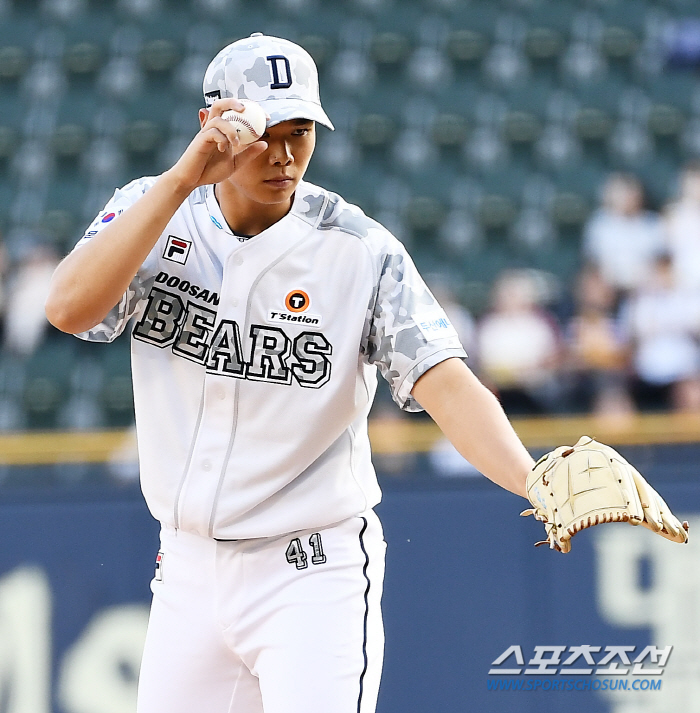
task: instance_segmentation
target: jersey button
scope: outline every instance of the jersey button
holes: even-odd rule
[[[225,400],[226,398],[226,392],[224,388],[223,387],[219,389],[218,394],[218,398],[221,400]]]
[[[243,264],[243,260],[242,256],[238,255],[236,255],[233,260],[234,264],[238,266],[240,266]]]
[[[237,307],[239,302],[237,298],[232,298],[231,300],[231,304],[233,307]]]
[[[210,461],[205,459],[202,463],[202,469],[205,471],[210,471],[212,466]]]

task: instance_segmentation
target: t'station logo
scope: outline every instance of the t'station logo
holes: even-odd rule
[[[163,255],[165,259],[184,265],[187,259],[192,245],[192,241],[180,238],[176,236],[169,235]]]
[[[308,294],[301,290],[294,290],[288,294],[285,299],[285,305],[288,310],[296,313],[304,311],[308,308],[310,301]]]

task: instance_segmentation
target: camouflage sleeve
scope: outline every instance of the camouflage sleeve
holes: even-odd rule
[[[119,302],[105,317],[103,321],[91,329],[75,336],[86,341],[103,342],[112,342],[123,332],[130,319],[138,310],[149,289],[153,279],[148,277],[148,258],[134,278]],[[155,183],[156,177],[146,177],[131,182],[121,189],[117,189],[110,200],[90,225],[83,236],[76,245],[74,250],[80,249],[119,215],[142,196]]]
[[[377,286],[373,301],[369,306],[363,348],[364,358],[368,363],[376,365],[390,386],[393,398],[402,409],[409,411],[421,411],[422,407],[410,394],[417,379],[438,363],[452,357],[466,358],[466,354],[450,321],[423,281],[408,254],[399,242],[395,241],[389,253],[384,253],[379,269]]]

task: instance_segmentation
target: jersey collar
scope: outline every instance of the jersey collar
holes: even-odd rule
[[[215,195],[214,188],[214,184],[206,185],[205,201],[211,223],[218,229],[229,235],[234,236],[233,232],[228,225],[224,217]]]
[[[327,199],[326,191],[302,180],[298,185],[295,192],[291,209],[284,217],[264,231],[260,235],[277,226],[293,215],[307,223],[314,225],[320,221]],[[210,221],[215,228],[233,237],[238,237],[231,229],[226,221],[216,198],[213,184],[205,185],[205,201]]]

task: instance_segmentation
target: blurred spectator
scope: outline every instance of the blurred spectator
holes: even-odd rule
[[[666,57],[669,64],[682,67],[697,67],[700,63],[700,20],[690,17],[688,18],[680,18],[672,22],[667,23],[664,34]]]
[[[677,201],[668,207],[665,218],[666,237],[673,264],[676,282],[679,288],[696,289],[700,288],[700,163],[694,162],[686,166],[681,175],[680,186],[680,195]]]
[[[507,413],[538,413],[561,410],[558,370],[560,362],[560,340],[553,318],[540,307],[536,281],[527,270],[508,270],[501,274],[494,285],[491,309],[478,324],[477,339],[481,377],[498,395]]]
[[[572,388],[573,408],[601,415],[628,414],[634,410],[627,386],[627,374],[628,352],[625,340],[614,315],[616,296],[614,288],[605,281],[597,268],[588,265],[579,275],[575,291],[576,311],[566,330],[567,344],[567,368],[573,378]]]
[[[638,406],[645,410],[700,411],[700,347],[698,343],[700,332],[700,292],[676,287],[670,255],[658,257],[650,283],[636,292],[623,306],[621,318],[634,349],[633,362],[636,382],[634,390]]]
[[[25,357],[31,355],[43,339],[48,324],[45,315],[44,306],[48,291],[49,282],[58,263],[58,258],[53,249],[45,245],[35,245],[29,249],[14,270],[8,284],[5,314],[4,348],[18,356]]]
[[[644,209],[644,194],[642,186],[637,178],[628,174],[615,173],[611,175],[604,185],[601,198],[602,206],[592,216],[585,228],[583,249],[585,258],[597,267],[605,280],[622,293],[628,292],[642,285],[649,277],[654,258],[664,250],[663,232],[660,218],[657,214]]]

